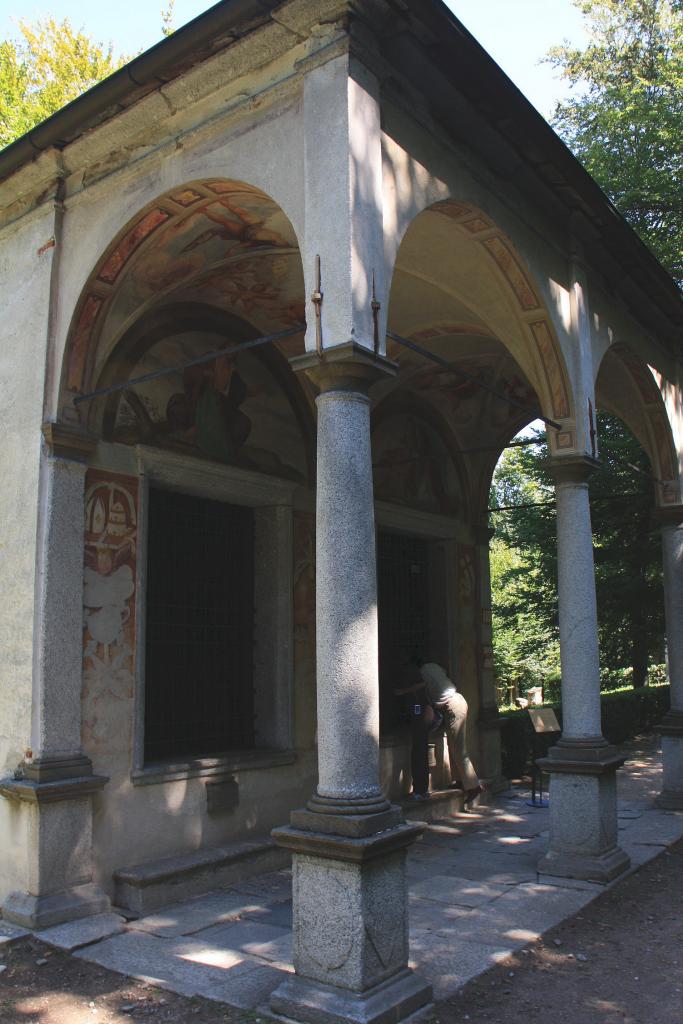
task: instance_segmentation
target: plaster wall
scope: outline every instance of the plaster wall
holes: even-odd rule
[[[55,233],[54,210],[52,204],[0,234],[0,306],[4,312],[0,322],[0,424],[2,428],[2,486],[0,490],[0,564],[2,568],[3,613],[0,628],[0,775],[10,775],[31,743],[31,719],[35,569],[44,370],[49,323],[51,272],[56,249],[46,245]],[[21,810],[3,799],[0,803],[0,902],[9,892],[23,884],[26,859],[27,826]]]
[[[129,758],[108,758],[101,761],[113,778],[103,792],[93,800],[93,832],[94,878],[108,893],[112,894],[112,875],[115,870],[207,847],[215,847],[254,836],[263,837],[274,827],[286,821],[289,809],[303,805],[315,789],[317,770],[315,754],[299,752],[294,763],[271,768],[235,771],[231,777],[236,779],[239,787],[239,803],[235,810],[209,813],[207,806],[206,781],[218,782],[220,777],[182,779],[147,785],[134,785],[130,777]]]

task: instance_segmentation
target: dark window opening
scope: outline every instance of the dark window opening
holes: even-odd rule
[[[408,699],[395,697],[392,690],[397,686],[405,685],[407,667],[414,656],[428,657],[430,630],[429,597],[429,541],[414,537],[379,531],[377,544],[380,710],[380,728],[383,733],[396,731],[402,721],[402,709]]]
[[[254,517],[252,509],[165,491],[151,490],[149,496],[146,610],[145,728],[144,745],[145,763],[182,757],[210,756],[254,747],[253,633],[254,615]]]

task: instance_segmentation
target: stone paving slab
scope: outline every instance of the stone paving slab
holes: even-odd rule
[[[217,998],[241,1007],[244,1003],[236,1001],[244,989],[240,984],[242,975],[253,972],[262,966],[262,961],[221,948],[209,942],[185,938],[180,942],[140,932],[131,931],[77,951],[75,956],[114,971],[187,996],[203,995],[209,998]]]
[[[172,905],[130,923],[129,928],[168,938],[191,934],[220,923],[231,921],[245,914],[267,914],[270,906],[254,896],[235,891],[231,888]]]
[[[485,857],[477,856],[471,850],[466,853],[434,865],[434,874],[453,875],[473,881],[484,881],[497,886],[517,885],[523,882],[535,881],[537,877],[536,866],[536,858],[512,859],[503,854],[490,854]],[[414,865],[409,857],[407,869],[407,877],[410,886],[426,877],[423,865]]]
[[[464,916],[468,915],[468,910],[462,907],[439,904],[434,901],[422,899],[411,894],[408,901],[409,926],[411,936],[416,931],[436,931],[440,929],[447,930],[453,927],[457,927],[457,922]]]
[[[549,811],[527,806],[528,793],[498,796],[496,805],[431,823],[423,841],[412,846],[407,860],[411,960],[422,976],[433,984],[437,1000],[448,996],[500,959],[529,943],[588,903],[606,888],[593,883],[536,874],[537,859],[547,846]],[[87,946],[74,955],[184,994],[199,994],[247,1010],[268,1013],[268,999],[272,991],[291,970],[292,916],[290,871],[279,871],[255,877],[215,893],[172,906],[131,924],[127,932]],[[633,759],[634,774],[620,773],[619,840],[636,866],[654,857],[683,834],[683,815],[660,810],[652,805],[660,777],[656,757],[649,751]]]
[[[630,842],[646,845],[667,845],[677,840],[683,833],[683,813],[657,811],[653,810],[644,814],[640,819],[624,829],[620,839],[626,839]]]
[[[426,899],[439,902],[473,908],[490,902],[503,894],[507,889],[503,886],[498,886],[451,875],[445,876],[438,875],[423,880],[411,886],[410,890],[413,895]]]
[[[422,978],[432,984],[435,1000],[443,999],[451,995],[465,984],[491,966],[510,955],[514,950],[513,946],[500,943],[488,946],[455,940],[445,944],[443,939],[431,933],[418,932],[411,935],[411,966],[418,970]]]
[[[258,896],[271,902],[291,900],[292,884],[291,870],[283,870],[253,877],[230,887],[235,891]]]
[[[125,931],[126,919],[115,913],[106,913],[80,919],[52,927],[35,933],[36,937],[50,945],[70,952],[74,950]]]
[[[590,892],[597,896],[605,891],[602,884],[579,879],[566,878],[549,875],[538,874],[537,881],[541,884],[563,889],[569,889]]]
[[[29,930],[4,920],[0,919],[0,952],[12,943],[30,934]]]
[[[201,933],[201,939],[214,943],[222,948],[275,960],[282,960],[291,955],[291,930],[250,921],[241,921],[230,925],[218,925]]]

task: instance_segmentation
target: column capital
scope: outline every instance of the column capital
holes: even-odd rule
[[[683,524],[683,504],[668,506],[657,506],[653,512],[653,519],[662,529],[671,528],[675,529]]]
[[[47,449],[52,456],[72,461],[86,463],[97,447],[97,439],[84,431],[82,427],[61,422],[46,421],[41,428]]]
[[[553,477],[556,485],[569,484],[585,484],[590,477],[600,466],[600,461],[586,454],[573,453],[568,455],[555,455],[545,460],[545,465]]]
[[[355,342],[351,342],[325,349],[322,355],[310,353],[293,358],[289,363],[295,371],[305,373],[320,393],[339,390],[367,394],[371,386],[379,380],[387,376],[395,376],[399,369],[396,363],[384,356],[377,354]]]

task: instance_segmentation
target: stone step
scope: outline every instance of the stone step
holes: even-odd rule
[[[218,889],[256,875],[289,867],[290,854],[275,844],[269,837],[256,840],[239,842],[216,848],[203,848],[193,852],[136,865],[114,872],[115,893],[113,902],[128,917],[143,916],[161,907]]]
[[[442,790],[431,790],[429,800],[420,801],[404,800],[399,803],[407,820],[415,821],[425,821],[429,822],[454,816],[463,812],[464,802],[464,791],[450,788]],[[482,797],[475,799],[475,805],[482,801]]]

